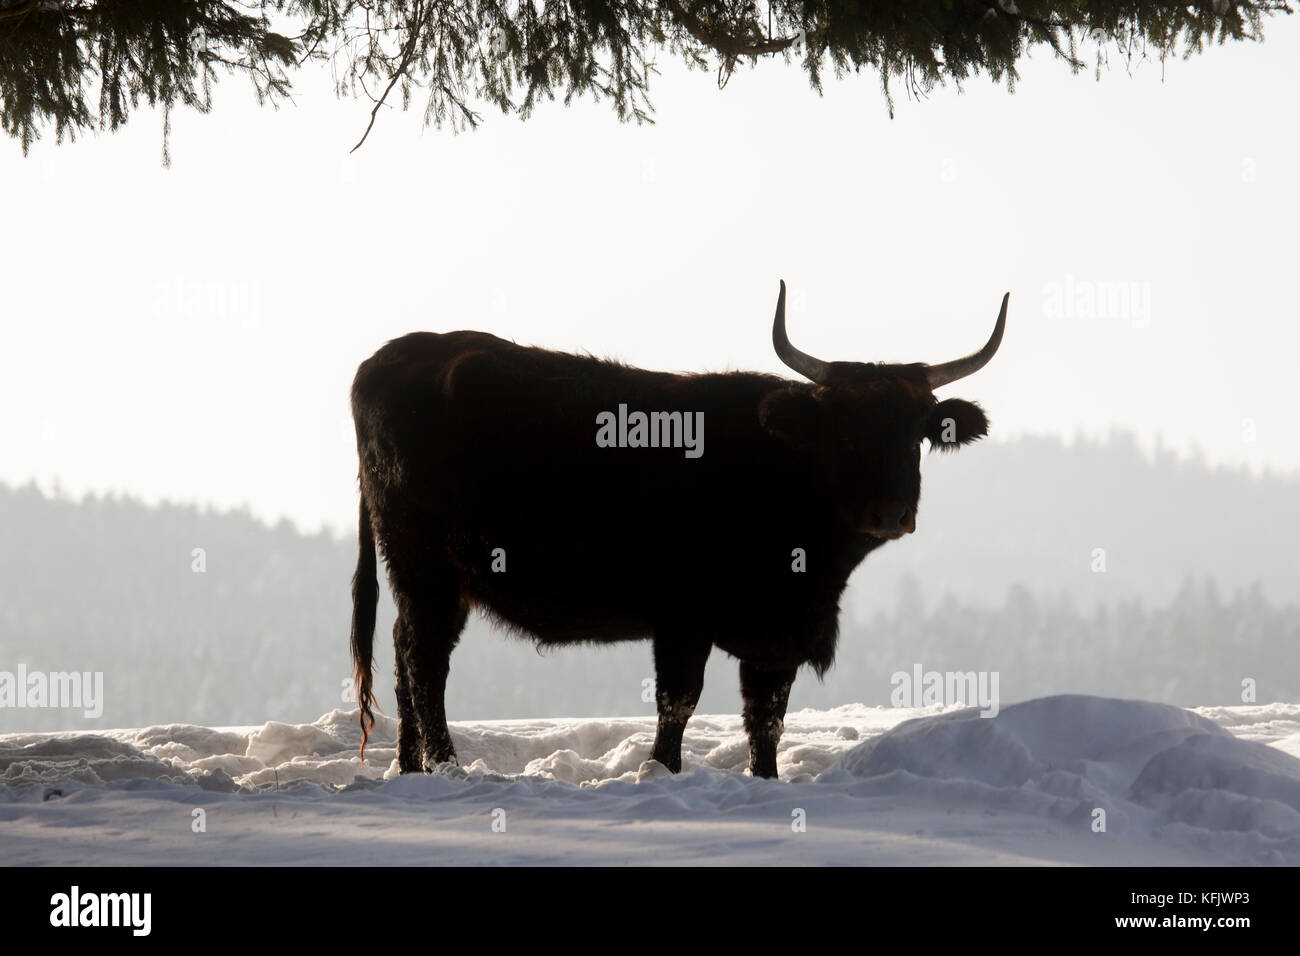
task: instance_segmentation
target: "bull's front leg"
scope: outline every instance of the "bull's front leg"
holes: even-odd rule
[[[654,643],[654,654],[656,674],[656,700],[658,716],[657,730],[651,757],[676,774],[682,769],[681,748],[686,724],[693,713],[703,688],[705,667],[711,648],[711,643],[687,640],[673,640],[656,636]]]
[[[751,774],[756,777],[777,778],[777,748],[784,729],[784,717],[797,668],[764,669],[743,660],[740,665],[740,678],[743,701],[743,721],[749,742]]]

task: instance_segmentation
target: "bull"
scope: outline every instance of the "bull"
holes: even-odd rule
[[[364,751],[373,720],[372,651],[378,593],[376,545],[384,558],[397,612],[394,628],[399,769],[406,774],[456,759],[443,704],[451,657],[469,613],[476,609],[544,646],[646,639],[652,641],[658,722],[651,758],[678,773],[683,735],[702,690],[706,663],[714,647],[737,659],[751,774],[774,778],[787,701],[798,669],[807,664],[822,678],[836,656],[840,597],[851,574],[870,552],[916,529],[922,444],[951,451],[987,435],[989,422],[979,405],[933,392],[984,367],[1002,343],[1009,293],[985,347],[963,358],[936,365],[822,361],[795,348],[786,335],[784,282],[780,284],[772,336],[779,359],[807,382],[752,372],[674,374],[629,367],[613,361],[522,346],[482,332],[414,333],[392,340],[360,365],[350,392],[360,468],[359,557],[353,583],[352,655]]]

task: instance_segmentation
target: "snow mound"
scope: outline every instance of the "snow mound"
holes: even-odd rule
[[[9,787],[74,781],[90,784],[101,784],[108,781],[137,779],[188,780],[185,771],[144,753],[128,743],[102,736],[75,734],[64,737],[28,735],[16,735],[0,738],[0,782]]]
[[[961,800],[1029,812],[1073,822],[1086,821],[1113,833],[1140,829],[1155,834],[1187,827],[1202,831],[1197,841],[1210,847],[1232,833],[1244,837],[1251,851],[1274,863],[1300,856],[1300,760],[1284,750],[1238,737],[1201,714],[1163,704],[1063,694],[1011,705],[989,719],[973,708],[905,721],[889,732],[858,745],[841,759],[837,769],[868,782],[867,792],[905,793],[918,798]]]

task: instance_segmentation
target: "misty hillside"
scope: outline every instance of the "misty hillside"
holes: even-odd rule
[[[872,607],[892,606],[899,578],[910,571],[923,581],[928,595],[951,594],[988,607],[1000,603],[1009,585],[1020,583],[1036,593],[1064,592],[1086,607],[1134,596],[1155,604],[1171,601],[1187,579],[1211,578],[1225,591],[1258,585],[1265,596],[1280,603],[1300,598],[1300,476],[1253,476],[1243,471],[1212,469],[1161,450],[1147,457],[1131,435],[1119,432],[1106,441],[1077,440],[1068,446],[1053,438],[1024,438],[1008,443],[984,442],[954,455],[928,454],[922,460],[923,487],[916,533],[873,554],[854,580],[857,601]],[[1095,549],[1104,549],[1106,573],[1093,572]]]
[[[1240,704],[1242,680],[1256,680],[1260,700],[1300,699],[1293,653],[1300,637],[1299,481],[1205,469],[1164,456],[1149,461],[1128,438],[1069,446],[1043,439],[984,444],[956,456],[929,455],[917,534],[874,553],[854,577],[845,604],[839,660],[823,686],[805,672],[795,686],[790,707],[890,703],[892,672],[924,669],[998,671],[1003,702],[1069,691],[1189,704]],[[218,513],[176,504],[150,507],[125,497],[53,498],[32,486],[0,489],[0,670],[103,671],[106,702],[102,718],[90,723],[76,710],[0,709],[0,731],[127,726],[184,721],[210,725],[312,720],[346,701],[349,591],[356,546],[326,534],[302,535],[286,522],[270,528],[243,512]],[[649,644],[538,651],[474,619],[453,656],[447,703],[451,719],[653,714]],[[735,664],[715,650],[700,711],[731,712],[739,708]],[[376,645],[381,705],[392,714],[391,606],[385,593]]]

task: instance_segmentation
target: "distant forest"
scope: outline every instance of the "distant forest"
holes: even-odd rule
[[[1240,704],[1243,679],[1256,680],[1259,700],[1300,700],[1300,479],[1212,469],[1165,454],[1145,456],[1130,437],[1118,436],[1101,443],[1024,439],[926,459],[918,532],[873,554],[854,576],[845,599],[838,662],[822,685],[807,671],[795,685],[791,708],[860,702],[889,705],[892,672],[913,669],[998,671],[1003,704],[1043,694],[1076,691],[1184,704]],[[103,671],[104,716],[88,722],[79,711],[0,708],[0,732],[136,726],[177,722],[224,725],[311,721],[344,701],[354,541],[262,523],[246,512],[216,512],[187,505],[148,506],[126,496],[90,496],[81,500],[0,485],[0,670]],[[453,657],[447,704],[451,719],[653,714],[643,683],[653,675],[648,643],[541,651],[473,619]],[[739,705],[735,663],[715,650],[700,712],[734,712]],[[376,647],[381,706],[392,714],[391,606],[385,597]],[[195,549],[202,549],[203,572],[196,571]]]

